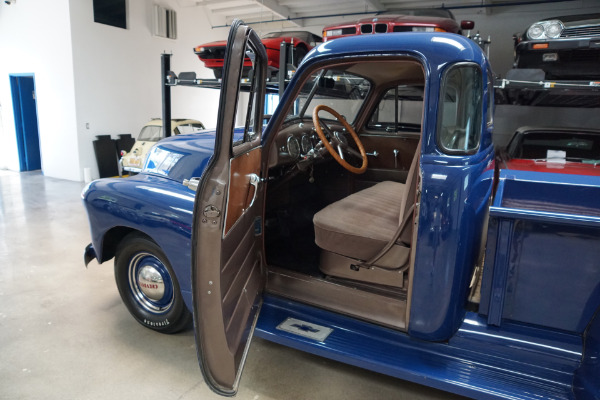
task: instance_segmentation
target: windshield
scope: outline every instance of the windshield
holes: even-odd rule
[[[281,32],[274,32],[268,33],[262,36],[262,38],[270,38],[289,37],[296,37],[302,39],[306,41],[307,36],[308,37],[309,33],[305,31],[285,31]]]
[[[397,14],[414,16],[421,17],[430,17],[447,18],[454,19],[453,14],[449,10],[445,9],[437,9],[434,8],[430,9],[396,9],[385,11],[380,14]]]
[[[197,133],[205,129],[203,125],[202,124],[194,123],[189,123],[191,124],[179,125],[176,129],[176,134],[182,134]]]
[[[589,163],[596,163],[600,162],[600,135],[575,133],[539,132],[528,132],[523,137],[520,146],[512,144],[512,156],[515,158],[539,160],[560,159],[571,161]]]
[[[370,82],[363,77],[340,70],[319,70],[314,72],[302,87],[286,117],[287,120],[306,117],[310,118],[315,107],[319,105],[326,105],[332,108],[341,114],[349,123],[353,123],[371,87]]]
[[[159,141],[162,137],[162,127],[160,126],[145,126],[141,131],[139,135],[137,140],[142,141]]]

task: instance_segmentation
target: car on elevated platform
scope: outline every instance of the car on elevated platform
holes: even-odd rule
[[[323,28],[323,39],[326,41],[341,37],[357,35],[402,32],[445,32],[462,34],[462,30],[469,30],[474,28],[474,22],[465,20],[459,24],[450,10],[442,8],[426,8],[422,9],[404,9],[377,14],[373,17],[364,18],[354,21],[347,21],[329,25]]]
[[[200,367],[206,383],[218,394],[235,395],[252,335],[350,364],[474,398],[491,399],[591,399],[600,397],[600,269],[597,261],[600,257],[600,181],[599,177],[498,169],[492,140],[493,79],[489,63],[477,44],[459,35],[444,33],[407,33],[399,35],[364,35],[325,42],[307,55],[288,86],[266,128],[262,127],[268,57],[257,33],[237,20],[230,31],[223,77],[217,131],[165,139],[154,147],[141,174],[129,179],[104,179],[92,182],[82,193],[93,237],[85,253],[86,263],[95,258],[100,264],[113,258],[121,297],[139,323],[160,332],[173,332],[183,328],[193,315]],[[238,96],[245,58],[253,60],[249,96]],[[246,111],[241,130],[233,127],[240,110]]]
[[[515,46],[515,60],[514,64],[516,68],[541,69],[545,72],[545,80],[600,80],[600,69],[598,65],[600,58],[600,14],[585,14],[583,15],[573,15],[550,18],[533,23],[525,32],[514,36]]]
[[[310,50],[323,41],[319,36],[307,31],[278,31],[265,34],[261,40],[267,52],[268,60],[268,68],[272,75],[278,71],[280,67],[280,47],[282,42],[287,43],[291,45],[291,62],[294,66],[298,65]],[[205,67],[212,70],[216,79],[221,79],[227,41],[216,41],[211,43],[202,44],[194,48],[194,52],[205,65]],[[251,69],[252,63],[250,59],[246,59],[244,65],[244,74],[246,75]]]

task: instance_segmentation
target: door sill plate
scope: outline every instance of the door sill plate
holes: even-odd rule
[[[333,332],[334,329],[293,318],[288,318],[278,325],[276,329],[280,330],[301,336],[320,342],[324,342],[329,335]]]

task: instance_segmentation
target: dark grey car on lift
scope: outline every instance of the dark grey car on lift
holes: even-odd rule
[[[580,80],[595,80],[600,79],[600,70],[598,66],[600,62],[600,13],[596,14],[576,15],[549,18],[532,24],[524,33],[515,35],[515,61],[514,66],[518,68],[541,69],[545,72],[545,79]]]

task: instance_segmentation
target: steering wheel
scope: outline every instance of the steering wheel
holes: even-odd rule
[[[364,147],[355,131],[341,115],[331,108],[325,105],[318,105],[313,111],[312,119],[319,138],[325,147],[335,160],[343,167],[349,171],[356,174],[361,174],[365,172],[367,168],[367,156]],[[352,137],[358,148],[359,152],[350,147],[343,137],[336,136],[326,124],[322,122],[318,115],[319,111],[325,111],[334,116],[342,124]],[[356,157],[362,159],[362,165],[358,168],[351,165],[344,159],[344,152]],[[327,139],[323,131],[323,127],[328,132],[332,142]],[[338,148],[334,149],[334,144]]]

